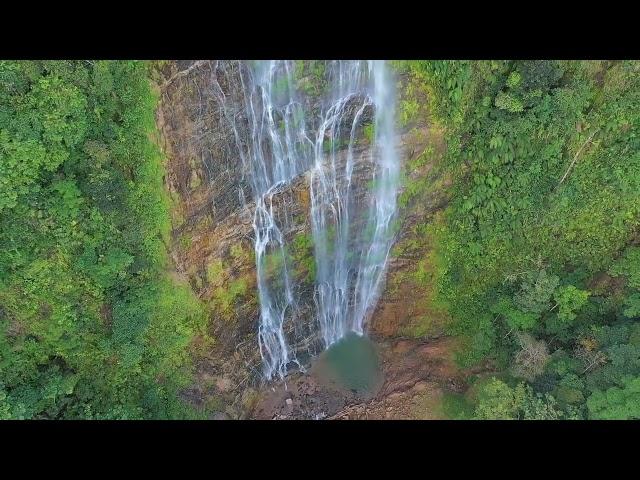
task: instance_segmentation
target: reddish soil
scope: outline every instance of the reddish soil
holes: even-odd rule
[[[465,390],[464,373],[455,364],[453,357],[457,341],[449,336],[433,340],[422,341],[407,339],[388,340],[378,344],[382,363],[383,382],[378,389],[366,398],[351,391],[346,391],[338,386],[326,383],[313,367],[309,372],[290,375],[286,383],[282,382],[263,389],[250,417],[257,419],[433,419],[444,418],[440,404],[443,391],[461,392]]]

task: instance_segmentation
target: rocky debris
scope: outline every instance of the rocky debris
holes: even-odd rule
[[[422,392],[428,389],[429,387],[428,383],[424,381],[418,381],[412,388],[412,390],[417,393]]]
[[[223,376],[216,379],[216,386],[219,391],[224,392],[230,390],[232,386],[232,382],[230,378],[226,377]]]
[[[279,382],[273,387],[264,389],[256,407],[249,417],[259,419],[280,418],[284,417],[294,419],[322,419],[326,417],[328,412],[334,412],[344,407],[348,398],[352,398],[352,393],[347,391],[345,399],[344,392],[330,386],[321,385],[313,375],[300,373],[295,373],[288,376],[286,382]]]
[[[227,420],[231,419],[226,413],[222,412],[219,412],[214,415],[213,414],[212,420]]]
[[[369,399],[333,384],[324,383],[313,367],[307,374],[297,373],[288,377],[286,384],[281,382],[261,391],[259,400],[249,418],[268,419],[358,419],[362,420],[383,419],[416,419],[441,418],[440,400],[443,392],[448,390],[459,391],[465,388],[464,377],[465,373],[456,367],[452,355],[457,343],[454,338],[439,338],[428,342],[406,339],[382,341],[379,345],[383,361],[382,366],[384,383]]]

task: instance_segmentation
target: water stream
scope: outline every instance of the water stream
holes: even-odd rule
[[[326,61],[322,73],[323,91],[313,99],[296,89],[296,64],[292,61],[258,61],[240,69],[243,94],[242,113],[231,107],[221,90],[219,97],[232,124],[238,150],[250,183],[255,204],[253,222],[260,316],[258,337],[265,378],[284,377],[292,364],[299,364],[286,339],[286,325],[298,304],[287,258],[283,219],[274,214],[274,196],[285,190],[303,174],[308,176],[310,199],[310,214],[316,265],[314,295],[318,327],[326,349],[351,332],[362,336],[366,321],[376,303],[393,239],[392,223],[396,212],[396,198],[400,165],[396,153],[394,81],[384,61]],[[371,163],[368,185],[359,185],[363,177],[355,174],[357,161]],[[369,154],[363,161],[361,145],[365,124],[371,129]],[[357,196],[355,192],[363,190],[367,193]]]

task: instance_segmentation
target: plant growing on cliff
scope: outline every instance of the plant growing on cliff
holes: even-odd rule
[[[300,233],[294,237],[289,249],[291,257],[296,273],[297,278],[301,279],[312,285],[315,281],[316,269],[316,265],[315,261],[312,235],[308,233]]]
[[[218,312],[222,313],[225,317],[230,317],[233,312],[233,308],[236,302],[247,294],[247,283],[245,279],[241,277],[232,281],[227,285],[223,285],[216,288],[214,292],[214,304]]]
[[[297,85],[297,89],[309,96],[317,96],[321,95],[328,85],[325,77],[326,69],[326,62],[323,60],[312,60],[308,61],[296,60],[294,66],[294,78]]]

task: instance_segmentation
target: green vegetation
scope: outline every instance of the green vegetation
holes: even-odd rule
[[[442,407],[445,417],[449,419],[464,420],[472,419],[474,414],[474,409],[472,404],[463,395],[456,393],[445,391],[443,394],[442,403]]]
[[[482,386],[479,392],[477,404],[472,418],[479,419],[502,419],[513,420],[517,419],[534,420],[580,419],[580,418],[572,408],[565,410],[558,408],[557,402],[553,396],[546,394],[534,393],[531,387],[522,382],[518,383],[515,387],[511,387],[506,383],[493,377]]]
[[[206,266],[206,279],[212,293],[211,302],[213,318],[221,318],[226,321],[237,318],[237,306],[253,304],[258,299],[254,296],[250,296],[253,285],[252,281],[255,275],[255,271],[243,272],[236,267],[254,264],[253,250],[243,248],[242,244],[235,244],[229,248],[229,256],[225,262],[220,258],[216,258]]]
[[[416,258],[408,278],[424,298],[425,317],[406,327],[402,334],[420,337],[445,329],[462,340],[457,360],[462,367],[484,366],[466,394],[444,393],[441,410],[450,418],[505,419],[640,419],[640,61],[405,61],[395,63],[407,76],[398,114],[402,126],[429,125],[431,133],[444,134],[445,146],[434,143],[409,163],[400,206],[409,210],[432,190],[446,188],[450,201],[442,212],[429,212],[399,247]],[[202,416],[181,400],[179,393],[192,382],[193,354],[214,342],[206,333],[207,313],[188,285],[171,272],[167,250],[170,240],[170,202],[163,185],[163,158],[156,142],[154,115],[157,99],[150,78],[160,82],[165,62],[109,61],[0,61],[0,419],[101,419],[190,418]],[[199,288],[206,287],[216,313],[231,320],[239,305],[249,305],[254,272],[242,267],[253,263],[251,251],[234,244],[225,258],[190,273]],[[264,256],[265,274],[279,279],[285,263],[297,280],[312,285],[316,272],[311,235],[299,233],[287,247]],[[320,96],[327,86],[325,61],[301,61],[294,64],[295,89],[311,96]],[[192,239],[186,232],[176,240],[178,248],[189,251]],[[281,95],[292,85],[283,77],[273,87]],[[221,409],[221,399],[210,397],[204,411]],[[363,126],[363,139],[370,142],[375,134],[371,124]],[[192,164],[191,189],[202,184]],[[326,150],[342,148],[344,141],[323,143]],[[363,227],[363,237],[372,234],[370,225]],[[295,111],[294,124],[303,118]]]
[[[298,90],[309,96],[320,96],[326,89],[328,84],[325,77],[326,69],[326,61],[322,60],[313,60],[309,61],[297,60],[294,64],[294,70],[293,75]]]
[[[267,277],[278,283],[283,281],[282,275],[285,267],[292,273],[297,281],[313,284],[316,273],[316,267],[314,253],[313,238],[311,234],[302,232],[297,234],[291,241],[290,244],[286,245],[281,249],[277,249],[266,254],[263,258],[264,270]]]
[[[331,138],[323,140],[322,147],[325,154],[331,154],[339,152],[340,150],[348,148],[350,140],[349,138],[339,138],[341,137],[335,138],[331,137]]]
[[[300,233],[294,237],[289,248],[289,252],[294,268],[295,274],[297,279],[305,281],[310,284],[314,284],[316,272],[316,266],[313,247],[313,236],[309,233]]]
[[[227,316],[231,315],[233,311],[232,309],[238,299],[244,297],[247,293],[247,281],[243,278],[239,278],[230,282],[227,287],[222,286],[218,287],[214,290],[214,304],[219,312]]]
[[[375,136],[375,126],[373,123],[369,123],[364,125],[363,129],[363,133],[365,138],[369,144],[373,143]]]
[[[170,231],[169,203],[163,192],[163,167],[161,154],[153,141],[155,100],[145,63],[129,61],[0,61],[0,418],[81,418],[114,419],[191,417],[197,415],[178,399],[178,391],[189,383],[191,374],[190,343],[195,334],[203,334],[205,317],[200,304],[187,285],[177,284],[168,277],[166,246]]]
[[[419,113],[419,95],[429,96],[429,123],[445,132],[447,150],[435,168],[452,180],[451,201],[441,218],[424,225],[435,248],[434,274],[437,284],[437,296],[454,319],[449,331],[463,338],[465,347],[457,360],[466,367],[489,360],[498,371],[508,371],[521,381],[488,384],[475,403],[478,418],[640,418],[637,378],[640,374],[640,347],[637,321],[640,317],[640,249],[637,245],[640,211],[640,63],[635,61],[410,61],[396,64],[408,74],[411,89],[401,105],[400,119],[409,124]],[[401,202],[407,204],[425,189],[427,179],[413,181]]]

